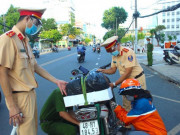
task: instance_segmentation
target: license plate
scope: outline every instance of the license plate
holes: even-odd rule
[[[99,135],[100,134],[99,131],[98,121],[96,120],[91,120],[93,121],[81,122],[80,125],[80,135]]]

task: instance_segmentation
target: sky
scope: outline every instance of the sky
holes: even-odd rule
[[[126,22],[120,26],[128,27],[130,24],[132,20],[132,15],[134,11],[134,6],[135,0],[72,0],[75,6],[75,12],[76,18],[80,19],[86,22],[88,22],[95,25],[97,30],[98,31],[94,34],[100,38],[102,38],[102,37],[107,30],[101,27],[102,19],[104,11],[109,9],[115,6],[123,7],[128,13],[128,17]],[[27,7],[44,8],[44,5],[42,4],[42,0],[0,0],[1,1],[0,8],[0,15],[6,13],[11,4],[12,4],[16,7]],[[157,1],[161,1],[159,0],[137,0],[138,2],[137,4],[138,10],[141,14],[142,15],[146,15],[154,12],[156,11],[151,9],[155,8],[157,9],[156,4],[157,6]],[[152,23],[151,18],[146,18],[144,19],[138,19],[138,27],[145,27],[150,24]],[[54,1],[52,0],[51,0],[49,1]]]

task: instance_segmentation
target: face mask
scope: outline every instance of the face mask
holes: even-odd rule
[[[35,35],[37,32],[37,27],[33,24],[31,28],[28,28],[26,25],[25,33],[29,35]]]
[[[126,95],[126,99],[129,101],[134,101],[134,97],[132,96]]]
[[[113,52],[112,51],[111,55],[116,56],[120,55],[119,54],[119,51],[117,50]]]

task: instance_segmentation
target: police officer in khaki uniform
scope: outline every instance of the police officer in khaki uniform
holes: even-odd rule
[[[97,70],[106,74],[114,74],[118,68],[120,74],[120,78],[116,81],[112,83],[110,83],[111,88],[112,88],[120,84],[126,79],[130,78],[134,78],[138,80],[140,83],[143,89],[146,89],[146,84],[144,72],[142,68],[138,62],[135,55],[134,51],[129,48],[125,48],[118,43],[117,44],[118,36],[114,36],[112,37],[107,39],[101,46],[104,46],[107,52],[112,54],[112,58],[111,67],[110,69],[99,69]],[[126,111],[130,111],[131,107],[131,103],[123,96],[123,108],[127,109],[126,110]],[[126,127],[129,128],[131,127]]]
[[[35,89],[38,85],[35,79],[34,72],[46,79],[58,85],[60,89],[62,94],[66,94],[65,90],[67,82],[57,79],[48,73],[48,72],[38,65],[32,52],[29,42],[28,38],[25,34],[33,35],[37,34],[42,26],[41,21],[41,17],[45,10],[46,9],[19,9],[20,15],[19,21],[17,23],[12,29],[12,30],[7,32],[0,36],[0,75],[1,77],[0,82],[3,92],[5,96],[6,102],[9,112],[9,124],[13,123],[14,125],[18,124],[19,128],[17,130],[18,135],[37,135],[37,111],[36,96]],[[22,112],[23,116],[20,115]]]

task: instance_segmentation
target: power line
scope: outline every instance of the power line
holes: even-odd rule
[[[139,16],[139,18],[143,18],[155,15],[160,13],[163,12],[173,11],[179,8],[180,8],[180,3],[178,4],[167,8],[154,13],[150,14],[151,15]]]

